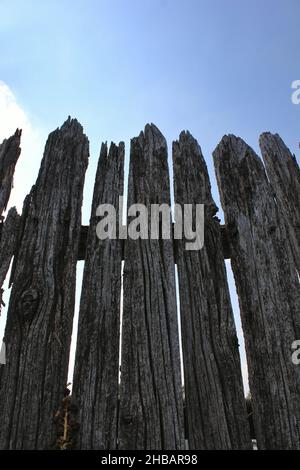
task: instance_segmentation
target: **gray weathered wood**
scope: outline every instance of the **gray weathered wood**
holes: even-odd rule
[[[13,178],[15,169],[19,156],[21,152],[20,144],[21,136],[21,130],[17,129],[14,135],[9,138],[4,140],[0,147],[0,217],[6,209],[10,195],[13,183]]]
[[[8,212],[5,222],[0,225],[0,314],[1,312],[1,308],[3,305],[2,297],[3,293],[2,287],[4,282],[16,247],[16,243],[18,239],[18,233],[19,227],[20,217],[17,212],[15,207]]]
[[[4,140],[0,147],[0,218],[3,219],[2,213],[6,210],[12,188],[15,169],[21,151],[20,146],[21,135],[22,131],[17,129],[14,135],[9,138]],[[12,209],[4,225],[2,220],[0,220],[0,312],[1,314],[2,300],[2,296],[3,292],[2,288],[14,251],[18,227],[18,215],[15,209]]]
[[[182,395],[181,390],[180,358],[176,301],[174,264],[172,240],[136,240],[128,239],[125,251],[124,284],[123,336],[122,347],[119,435],[119,449],[182,449],[184,444]],[[143,203],[149,208],[151,204],[170,204],[169,181],[166,140],[154,125],[147,125],[145,131],[131,141],[131,157],[129,175],[128,206],[134,203]]]
[[[122,245],[119,240],[99,240],[96,233],[96,227],[99,219],[96,215],[97,207],[101,204],[110,204],[115,207],[118,219],[119,196],[123,196],[124,168],[124,144],[120,142],[119,147],[112,143],[108,154],[107,144],[102,145],[95,184],[91,216],[87,242],[86,259],[83,280],[79,318],[78,335],[73,386],[72,403],[78,408],[78,414],[74,413],[74,417],[80,424],[76,446],[80,449],[117,449],[117,418],[119,367],[120,302],[121,284]]]
[[[51,447],[55,440],[54,415],[60,404],[67,380],[68,364],[75,296],[76,267],[81,221],[81,209],[84,178],[89,156],[88,141],[79,123],[69,118],[61,128],[51,133],[47,141],[39,175],[36,183],[24,204],[21,225],[22,232],[14,262],[12,279],[13,285],[11,294],[4,340],[6,345],[6,365],[0,366],[0,449],[43,449]]]
[[[232,257],[231,261],[238,293],[247,354],[250,387],[253,403],[258,446],[262,449],[300,449],[300,368],[292,362],[292,342],[300,337],[300,318],[299,285],[285,227],[279,212],[261,160],[243,140],[231,135],[223,138],[214,153],[214,159],[218,183],[227,226],[230,233]]]
[[[296,266],[300,274],[300,170],[295,157],[287,147],[278,134],[265,133],[260,136],[260,146],[269,179],[275,195],[281,214],[285,221],[291,244]]]
[[[184,370],[185,374],[185,397],[189,445],[189,449],[250,449],[251,445],[244,397],[238,343],[226,275],[219,220],[215,217],[217,209],[212,197],[208,171],[201,150],[196,140],[187,132],[182,132],[178,141],[173,142],[173,155],[175,202],[181,206],[183,212],[184,204],[205,204],[205,219],[204,224],[205,236],[203,249],[188,252],[185,247],[186,239],[177,240],[177,260],[180,298]]]

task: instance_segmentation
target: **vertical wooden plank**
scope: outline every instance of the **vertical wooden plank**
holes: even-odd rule
[[[251,445],[248,427],[237,338],[226,275],[219,220],[215,217],[217,209],[212,197],[208,172],[201,150],[196,140],[187,132],[182,132],[178,141],[173,142],[173,155],[175,202],[181,206],[183,215],[184,204],[204,204],[205,208],[204,228],[205,232],[204,247],[196,251],[187,251],[185,247],[186,239],[177,240],[177,254],[176,258],[178,269],[182,331],[183,354],[185,378],[185,394],[189,447],[191,449],[249,449]]]
[[[118,396],[119,366],[120,303],[121,281],[122,246],[120,240],[99,240],[96,233],[96,227],[99,219],[96,215],[97,207],[101,204],[110,204],[116,209],[117,221],[119,216],[119,197],[123,195],[124,169],[124,143],[117,145],[112,143],[108,154],[107,144],[102,145],[96,177],[88,237],[80,307],[78,333],[72,401],[78,409],[78,416],[74,412],[74,417],[80,424],[76,446],[80,449],[117,449],[117,418]]]
[[[300,170],[295,157],[287,147],[278,134],[265,133],[260,136],[260,146],[269,179],[276,198],[277,203],[280,210],[281,214],[285,221],[291,244],[297,270],[300,274]]]
[[[280,215],[261,160],[242,139],[230,135],[224,137],[214,152],[214,159],[218,183],[227,226],[230,234],[232,255],[232,266],[238,291],[247,355],[250,387],[253,403],[258,446],[262,449],[300,449],[300,368],[292,363],[292,342],[300,337],[300,318],[299,285],[284,224]]]
[[[13,184],[13,178],[16,165],[21,152],[20,143],[22,130],[17,129],[14,135],[9,138],[4,140],[0,146],[0,313],[1,313],[3,289],[2,288],[14,251],[18,228],[18,219],[19,217],[15,209],[11,209],[4,224],[3,221],[4,218],[2,214],[6,210]]]
[[[20,144],[21,136],[21,130],[17,129],[14,135],[9,138],[4,140],[0,147],[0,217],[6,209],[10,195],[13,183],[13,178],[16,165],[21,152]]]
[[[119,449],[182,449],[184,444],[182,392],[181,388],[179,343],[176,304],[175,278],[172,240],[128,239],[125,254],[124,279],[124,298],[120,409],[119,432]],[[166,141],[158,129],[153,125],[147,125],[145,131],[131,141],[131,157],[129,174],[128,207],[135,203],[142,203],[149,209],[151,204],[170,204],[169,179]],[[149,235],[150,226],[147,231]]]
[[[4,340],[6,345],[6,365],[0,366],[0,449],[42,449],[49,448],[55,439],[54,414],[58,408],[66,385],[75,295],[76,267],[81,220],[82,193],[89,152],[87,139],[80,124],[75,120],[69,118],[61,128],[51,133],[47,141],[38,179],[24,205],[21,236],[13,268],[13,286],[11,294]]]
[[[5,222],[0,224],[0,314],[1,312],[1,308],[3,305],[2,299],[3,291],[2,287],[4,282],[15,250],[18,237],[18,233],[20,221],[20,217],[17,212],[15,207],[8,212]]]

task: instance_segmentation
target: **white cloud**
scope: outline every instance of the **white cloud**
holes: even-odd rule
[[[5,83],[0,81],[0,141],[12,134],[16,128],[16,125],[22,127],[27,130],[30,129],[30,124],[26,114],[23,109],[19,106],[13,93],[10,89]]]
[[[14,180],[14,186],[8,206],[8,209],[14,205],[17,207],[19,213],[21,212],[23,201],[26,195],[30,190],[36,179],[42,156],[45,139],[45,133],[40,129],[35,128],[32,124],[28,114],[18,102],[16,97],[8,85],[0,80],[0,143],[6,138],[10,137],[15,131],[18,128],[22,129],[21,147],[22,149],[21,155],[17,164]]]

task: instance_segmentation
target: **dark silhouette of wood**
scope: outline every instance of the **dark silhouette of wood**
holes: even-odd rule
[[[119,197],[123,195],[124,171],[124,144],[120,142],[119,147],[112,143],[108,154],[107,144],[102,145],[96,178],[87,243],[86,259],[83,280],[80,308],[73,391],[72,401],[78,409],[78,414],[74,414],[80,425],[76,447],[82,449],[117,449],[117,418],[119,367],[120,311],[122,247],[120,240],[99,240],[96,233],[96,227],[100,218],[95,216],[97,208],[100,204],[110,204],[116,208],[117,220],[119,216]]]
[[[13,183],[13,178],[15,170],[16,165],[21,152],[20,143],[22,130],[17,129],[14,135],[9,138],[4,140],[0,147],[0,217],[6,209],[10,195]]]
[[[246,406],[247,410],[250,433],[251,439],[256,440],[255,428],[254,425],[253,414],[253,410],[251,397],[249,394],[246,398]]]
[[[176,301],[173,244],[171,239],[167,240],[136,240],[128,239],[125,251],[124,282],[124,302],[123,319],[119,435],[119,449],[184,449],[184,431],[178,329]],[[166,140],[154,125],[147,125],[145,131],[131,141],[131,157],[129,175],[128,204],[141,203],[150,208],[150,204],[170,203],[169,180]]]
[[[86,259],[86,255],[87,243],[89,227],[87,226],[81,226],[80,234],[80,238],[78,254],[78,260],[84,260]]]
[[[277,203],[280,210],[281,214],[285,221],[297,269],[300,274],[300,170],[295,157],[290,151],[278,134],[265,133],[260,136],[260,146],[269,179],[276,198]]]
[[[54,415],[59,407],[66,385],[75,296],[76,267],[81,223],[81,210],[84,179],[89,153],[88,140],[78,122],[69,118],[61,128],[51,133],[47,141],[38,179],[24,203],[19,240],[12,273],[13,284],[4,339],[6,346],[6,365],[0,366],[0,449],[48,449],[56,441],[54,427]]]
[[[7,216],[5,223],[3,213],[6,210],[13,184],[13,178],[17,162],[21,152],[20,143],[22,130],[17,129],[14,135],[9,138],[4,140],[0,147],[0,314],[1,312],[1,307],[4,306],[2,299],[3,291],[2,287],[6,277],[15,248],[15,245],[18,232],[18,221],[19,217],[15,208],[11,210]]]
[[[214,159],[217,177],[225,219],[230,235],[232,256],[231,261],[238,293],[246,347],[249,373],[249,382],[253,405],[255,426],[259,449],[300,449],[300,368],[292,362],[292,343],[300,337],[300,318],[299,285],[285,226],[274,198],[273,192],[267,179],[262,161],[244,141],[231,135],[224,137],[214,152]]]
[[[0,224],[0,314],[1,312],[1,307],[5,305],[2,300],[3,291],[2,287],[6,277],[12,258],[16,248],[16,243],[18,239],[18,234],[20,218],[16,210],[16,208],[12,208],[8,213],[5,222]]]
[[[197,141],[187,132],[182,132],[178,141],[173,142],[173,156],[175,201],[184,211],[184,204],[205,204],[205,237],[203,249],[188,252],[185,246],[187,239],[177,240],[177,259],[181,314],[181,324],[185,378],[185,396],[189,445],[189,449],[250,449],[251,445],[244,397],[238,344],[226,274],[219,221],[215,216],[217,209],[212,197],[210,183],[206,165]]]

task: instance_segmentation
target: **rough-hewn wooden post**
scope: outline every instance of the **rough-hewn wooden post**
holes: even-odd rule
[[[4,340],[6,345],[6,365],[0,366],[0,449],[42,449],[49,448],[55,439],[54,430],[54,414],[58,408],[66,385],[75,295],[76,267],[81,221],[81,210],[84,179],[89,154],[88,141],[79,123],[69,118],[62,127],[50,134],[47,142],[41,167],[37,181],[24,205],[21,228],[22,232],[13,268],[13,286],[11,294]]]
[[[128,239],[125,252],[124,281],[124,298],[120,409],[119,432],[119,449],[182,449],[184,444],[182,395],[181,391],[180,360],[176,303],[173,245],[172,240]],[[142,203],[150,209],[151,204],[170,204],[168,163],[166,141],[155,125],[147,125],[145,131],[131,141],[131,156],[129,178],[128,206],[137,203]]]
[[[2,224],[0,224],[0,314],[2,305],[3,307],[2,296],[3,292],[2,287],[6,277],[10,264],[12,258],[14,254],[16,247],[16,243],[18,238],[18,234],[20,218],[16,210],[16,208],[12,208],[8,213],[5,222]]]
[[[117,449],[117,415],[118,401],[120,310],[122,247],[120,240],[99,240],[96,233],[96,227],[100,219],[95,215],[99,204],[111,204],[116,210],[117,222],[119,215],[119,197],[123,195],[124,167],[124,144],[120,142],[119,147],[112,143],[108,154],[107,144],[102,145],[95,184],[90,225],[88,235],[86,257],[81,298],[72,401],[78,408],[78,414],[74,413],[74,419],[80,423],[76,447],[80,449]]]
[[[21,134],[21,130],[17,129],[14,135],[9,138],[4,140],[0,147],[0,312],[1,314],[2,300],[2,296],[3,292],[2,288],[14,251],[18,229],[18,219],[19,217],[15,209],[12,209],[8,215],[5,223],[2,222],[4,218],[2,215],[6,209],[11,192],[15,167],[21,152],[20,146]]]
[[[265,133],[260,136],[260,145],[268,176],[278,204],[281,214],[285,221],[291,244],[296,266],[300,274],[300,170],[295,157],[286,146],[278,134]]]
[[[253,401],[256,430],[259,449],[300,449],[300,367],[292,363],[292,343],[300,337],[300,318],[299,285],[284,224],[280,215],[261,160],[243,140],[231,135],[223,138],[214,153],[214,159],[218,183],[227,226],[230,234],[232,255],[231,261],[237,287],[246,346],[249,374],[249,383]]]
[[[4,140],[0,147],[0,217],[6,208],[10,195],[13,183],[13,178],[16,165],[21,152],[20,146],[21,134],[21,130],[17,129],[14,135],[9,138]]]
[[[251,445],[244,397],[238,344],[226,275],[219,220],[215,217],[217,208],[212,198],[208,172],[201,150],[196,140],[187,132],[181,132],[179,140],[173,143],[173,154],[175,201],[184,210],[184,204],[205,204],[205,217],[204,224],[205,236],[203,249],[188,252],[185,247],[187,239],[177,240],[177,261],[179,281],[185,385],[185,393],[189,449],[250,449]]]

